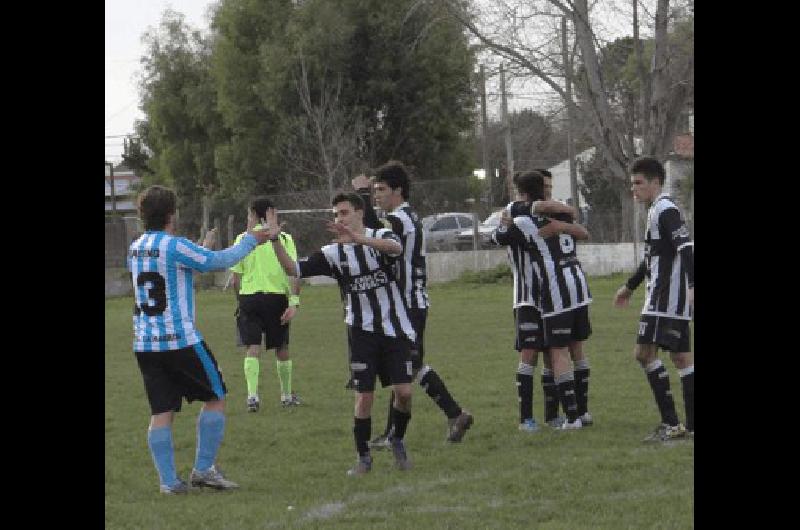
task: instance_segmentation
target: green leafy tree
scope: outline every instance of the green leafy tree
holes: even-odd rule
[[[178,195],[180,220],[185,222],[181,229],[195,234],[198,230],[196,211],[204,198],[220,186],[214,159],[215,147],[226,140],[227,134],[216,108],[216,90],[210,74],[210,42],[197,31],[191,31],[182,14],[167,9],[159,26],[146,32],[143,38],[147,50],[141,61],[143,69],[140,85],[142,108],[147,118],[136,125],[138,135],[154,154],[147,162],[153,173],[143,175],[145,184],[162,183],[172,186]]]
[[[449,19],[436,16],[428,7],[409,0],[390,2],[374,0],[312,0],[302,4],[287,28],[287,38],[281,43],[264,51],[264,64],[270,71],[286,73],[272,78],[273,95],[283,95],[282,102],[287,109],[303,109],[296,85],[304,68],[311,101],[320,101],[327,87],[340,86],[337,97],[339,107],[350,115],[351,129],[357,129],[360,137],[359,157],[371,167],[393,158],[401,160],[414,169],[420,179],[464,176],[472,169],[469,136],[473,111],[472,76],[474,57],[460,25]],[[295,112],[295,116],[307,116],[307,112]]]

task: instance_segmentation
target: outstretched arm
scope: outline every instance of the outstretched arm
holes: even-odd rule
[[[563,233],[568,234],[579,240],[585,240],[589,239],[589,232],[582,225],[575,223],[569,223],[552,219],[550,219],[550,222],[539,229],[539,234],[544,238]]]
[[[337,236],[333,241],[337,243],[349,243],[360,244],[372,247],[379,252],[392,256],[396,256],[402,254],[402,245],[397,239],[396,235],[390,238],[371,238],[362,233],[354,233],[351,228],[340,223],[328,222],[328,230]]]
[[[553,215],[561,213],[567,214],[571,216],[573,220],[577,218],[577,210],[573,207],[554,200],[540,200],[532,202],[530,210],[533,215],[539,214],[540,215]]]

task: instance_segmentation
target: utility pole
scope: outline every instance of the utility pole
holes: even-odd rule
[[[568,161],[570,176],[570,186],[573,205],[576,209],[579,217],[575,222],[581,222],[580,207],[577,182],[577,171],[573,140],[574,114],[571,83],[572,73],[571,64],[569,58],[569,52],[567,34],[567,20],[565,16],[561,17],[562,51],[563,63],[565,75],[565,87],[567,114],[567,139]]]
[[[509,200],[513,200],[513,174],[514,170],[513,151],[513,146],[511,136],[511,130],[508,112],[504,65],[500,65],[500,76],[502,103],[502,119],[505,136],[506,156],[507,160],[506,187],[508,194]]]
[[[486,84],[485,67],[481,64],[480,69],[481,108],[482,118],[482,166],[484,171],[485,178],[488,184],[488,205],[490,209],[494,207],[493,194],[492,192],[494,179],[488,160],[488,149],[487,145],[488,139],[488,123],[486,97]]]

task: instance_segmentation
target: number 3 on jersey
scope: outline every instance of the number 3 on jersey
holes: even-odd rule
[[[561,250],[564,255],[569,254],[573,252],[575,248],[574,240],[572,236],[568,234],[560,234],[559,238]]]
[[[143,312],[148,316],[156,316],[162,314],[166,308],[167,304],[166,293],[166,283],[164,277],[157,272],[143,272],[138,275],[137,280],[137,287],[141,287],[147,289],[147,300],[142,305],[135,305],[134,313],[137,315]]]

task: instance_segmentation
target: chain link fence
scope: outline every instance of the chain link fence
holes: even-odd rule
[[[490,189],[486,182],[472,178],[456,178],[412,182],[409,201],[424,222],[429,252],[493,248],[488,238],[495,225],[481,223],[506,205],[507,195]],[[325,229],[325,223],[333,218],[328,189],[268,195],[281,213],[280,218],[285,224],[284,230],[293,236],[299,256],[308,255],[331,241],[331,234]],[[201,239],[203,227],[218,228],[217,249],[232,245],[237,235],[246,230],[247,208],[250,197],[243,197],[221,199],[209,198],[185,206],[178,211],[178,233],[194,241]],[[134,216],[120,217],[106,216],[106,267],[124,267],[127,248],[141,233],[141,227]],[[623,243],[623,220],[620,212],[600,212],[584,208],[581,221],[591,233],[591,243]],[[477,242],[472,239],[476,233],[478,237]]]

